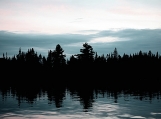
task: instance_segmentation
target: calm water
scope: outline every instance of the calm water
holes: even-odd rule
[[[126,91],[112,91],[90,90],[86,89],[85,91],[64,89],[60,89],[34,90],[30,89],[30,91],[22,89],[0,89],[0,119],[20,119],[24,118],[37,119],[74,119],[78,118],[87,119],[91,118],[94,119],[100,118],[105,119],[126,119],[130,118],[135,119],[139,118],[156,119],[161,119],[161,103],[160,92],[151,93],[147,92],[137,92],[133,93]]]

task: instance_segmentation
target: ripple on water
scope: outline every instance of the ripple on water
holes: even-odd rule
[[[106,97],[106,96],[95,99],[92,103],[88,108],[84,108],[85,106],[81,100],[79,96],[74,98],[74,99],[69,96],[71,95],[66,95],[66,96],[63,101],[63,103],[61,107],[57,108],[54,101],[49,104],[48,105],[48,100],[47,95],[43,95],[45,96],[36,99],[35,103],[31,104],[34,106],[31,106],[28,102],[22,101],[20,106],[19,104],[19,107],[15,99],[10,97],[10,99],[5,100],[4,104],[4,100],[0,100],[0,119],[29,119],[27,118],[34,119],[100,119],[98,118],[105,119],[131,119],[143,119],[145,118],[150,119],[161,118],[161,111],[160,113],[161,108],[160,104],[161,102],[156,101],[158,100],[153,100],[153,103],[146,101],[142,101],[135,99],[132,95],[129,99],[129,101],[126,101],[124,97],[118,97],[117,102],[115,102],[113,98]]]

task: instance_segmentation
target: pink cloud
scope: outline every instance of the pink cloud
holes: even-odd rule
[[[135,1],[131,2],[124,0],[118,0],[118,2],[109,8],[108,11],[109,12],[113,14],[123,15],[136,16],[161,16],[161,12],[160,9],[153,7],[148,6],[145,4],[141,4],[141,1],[140,3]]]
[[[0,16],[8,16],[13,14],[13,11],[6,9],[0,9]]]
[[[115,14],[126,15],[134,15],[149,16],[161,16],[161,12],[157,12],[143,9],[139,8],[141,9],[134,9],[136,10],[129,8],[131,7],[122,7],[118,8],[112,9],[109,11]]]
[[[67,11],[72,10],[71,6],[66,5],[62,4],[60,5],[56,6],[58,5],[44,5],[37,9],[43,12],[51,12],[55,13],[56,12]]]

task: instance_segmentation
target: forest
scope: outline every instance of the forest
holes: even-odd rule
[[[80,88],[78,87],[89,88],[93,88],[97,87],[98,88],[103,87],[111,89],[145,89],[150,90],[161,89],[161,77],[160,73],[161,63],[161,57],[158,52],[154,55],[151,51],[147,52],[149,53],[140,51],[136,53],[128,55],[124,53],[123,56],[118,54],[117,48],[116,47],[112,53],[103,54],[100,56],[93,50],[92,46],[85,42],[82,49],[80,49],[80,53],[72,55],[69,59],[66,59],[63,48],[58,44],[54,50],[49,50],[47,57],[43,56],[39,54],[32,48],[25,52],[21,51],[20,47],[18,54],[8,58],[7,53],[3,55],[0,59],[1,75],[1,81],[0,85],[17,86],[24,86],[24,85],[41,87],[42,86],[68,87],[72,87]]]

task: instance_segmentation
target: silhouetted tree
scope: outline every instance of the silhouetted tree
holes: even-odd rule
[[[30,48],[26,54],[26,60],[27,64],[29,64],[31,66],[37,66],[41,63],[39,63],[39,58],[37,54],[37,52],[35,52],[33,48],[31,50]]]
[[[83,63],[87,64],[88,63],[92,63],[94,60],[94,56],[95,52],[93,50],[92,46],[88,45],[88,43],[84,43],[86,44],[83,44],[83,49],[80,49],[80,52],[83,54],[78,54],[76,55],[78,60],[79,60]]]
[[[6,59],[8,59],[7,55],[7,51],[6,54]]]
[[[156,54],[156,59],[160,58],[159,57],[158,51]]]
[[[51,68],[53,67],[53,64],[52,51],[50,50],[49,49],[47,59],[45,65],[46,67]],[[44,61],[45,61],[45,60],[44,59]]]
[[[41,53],[39,56],[39,63],[42,64],[43,64],[43,59]]]
[[[113,54],[114,58],[117,59],[118,57],[118,53],[117,48],[115,48]]]
[[[52,50],[48,51],[47,62],[46,61],[47,66],[52,68],[57,67],[65,66],[66,64],[66,58],[65,60],[66,55],[63,54],[64,51],[60,45],[58,44],[55,49],[54,51],[50,51]]]
[[[152,52],[150,50],[148,53],[149,58],[150,57],[152,56]]]
[[[52,54],[52,63],[53,67],[56,66],[56,67],[60,66],[64,66],[66,64],[66,60],[65,59],[66,55],[63,54],[64,51],[60,45],[58,44],[55,49],[52,53],[51,56]]]
[[[3,54],[3,58],[5,58],[4,52]]]

